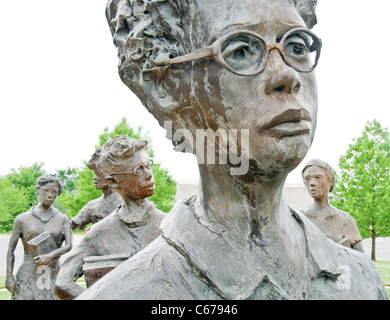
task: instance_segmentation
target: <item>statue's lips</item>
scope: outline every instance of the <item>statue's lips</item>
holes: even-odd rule
[[[311,126],[310,122],[305,120],[300,120],[302,121],[294,122],[285,122],[277,125],[268,130],[271,134],[271,135],[282,136],[289,136],[303,134],[309,133]]]
[[[145,190],[154,190],[155,188],[155,184],[153,183],[151,184],[150,184],[144,187]]]
[[[306,134],[310,132],[311,126],[311,119],[310,114],[307,110],[302,108],[303,109],[291,109],[287,110],[276,116],[269,122],[265,124],[260,127],[260,131],[267,131],[270,135],[279,137],[286,136],[291,136],[295,135]]]
[[[44,200],[43,204],[46,205],[52,205],[54,202],[54,200],[47,199],[45,200]]]

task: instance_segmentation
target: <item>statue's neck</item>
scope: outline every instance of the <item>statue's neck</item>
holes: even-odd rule
[[[150,204],[146,198],[138,199],[134,199],[124,196],[121,198],[123,199],[121,208],[119,213],[121,217],[126,219],[128,221],[135,221],[133,222],[142,221],[147,221],[150,217]]]
[[[280,226],[286,223],[287,216],[291,216],[290,210],[284,200],[282,194],[283,186],[287,175],[277,177],[271,180],[256,177],[250,181],[242,177],[229,175],[225,168],[221,166],[199,165],[202,179],[200,190],[200,208],[202,211],[202,215],[201,219],[216,230],[229,230],[237,234],[241,233],[245,234],[254,228],[261,228],[265,223],[269,225]]]
[[[325,195],[319,198],[314,199],[314,202],[312,206],[313,210],[321,210],[328,209],[330,206],[328,199],[328,194]]]
[[[103,193],[105,198],[108,197],[114,193],[114,191],[111,187],[107,186],[106,186],[102,188]]]

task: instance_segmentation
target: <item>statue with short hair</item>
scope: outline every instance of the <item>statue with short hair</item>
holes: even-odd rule
[[[312,143],[316,126],[318,97],[316,77],[313,71],[319,61],[322,41],[310,30],[315,22],[315,0],[176,0],[142,0],[138,1],[112,0],[107,3],[107,17],[118,52],[120,77],[164,128],[172,128],[172,142],[176,150],[192,152],[197,156],[201,178],[199,194],[178,203],[162,222],[159,236],[152,243],[99,280],[77,299],[386,299],[387,295],[382,281],[368,257],[361,253],[336,244],[325,236],[305,215],[289,208],[283,198],[282,191],[287,175],[304,159]],[[205,141],[199,141],[202,132]]]
[[[337,243],[362,252],[364,251],[361,241],[363,240],[356,223],[355,219],[347,213],[332,206],[329,202],[329,192],[333,191],[335,184],[335,176],[332,167],[327,163],[319,159],[313,159],[306,164],[302,171],[302,176],[304,184],[309,194],[314,200],[313,204],[307,209],[302,211],[325,235]]]
[[[12,300],[56,300],[56,296],[54,292],[54,286],[60,267],[59,258],[70,250],[72,246],[72,235],[69,218],[52,206],[57,197],[61,194],[63,187],[62,183],[56,175],[47,174],[42,176],[37,179],[35,188],[40,201],[38,205],[34,206],[28,211],[17,216],[14,223],[7,253],[7,264],[6,287],[12,294]],[[19,239],[21,239],[24,249],[24,259],[14,279],[13,273],[15,258],[14,253]]]
[[[101,148],[98,148],[91,157],[87,164],[88,168],[95,173],[93,178],[94,180],[95,187],[103,191],[103,194],[99,198],[89,201],[79,212],[76,216],[71,219],[71,223],[72,229],[82,229],[90,223],[94,224],[101,220],[107,216],[112,212],[122,203],[122,199],[119,194],[114,191],[106,182],[99,169],[98,164],[100,157],[101,152]]]
[[[94,224],[84,236],[80,244],[72,250],[64,261],[57,279],[55,288],[57,296],[63,300],[72,300],[85,290],[79,285],[74,282],[84,274],[88,287],[109,272],[122,262],[144,248],[158,236],[160,224],[165,214],[158,210],[153,202],[146,199],[154,194],[155,186],[152,169],[152,162],[147,153],[147,140],[136,140],[127,136],[117,136],[103,145],[97,166],[106,184],[121,196],[122,201],[121,205],[105,218]]]

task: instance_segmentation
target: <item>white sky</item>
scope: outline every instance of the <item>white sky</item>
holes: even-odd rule
[[[35,162],[44,162],[46,171],[52,174],[56,169],[81,166],[83,160],[89,159],[98,141],[98,136],[107,125],[111,129],[125,116],[132,127],[141,126],[148,131],[153,140],[156,160],[163,164],[177,181],[193,181],[199,179],[195,156],[174,152],[170,143],[164,136],[165,132],[131,92],[121,81],[117,73],[117,55],[104,14],[106,0],[69,0],[63,1],[43,0],[37,1],[20,0],[16,1],[1,1],[0,36],[1,41],[0,64],[0,175],[7,174],[12,167],[29,166]],[[388,60],[390,45],[388,40],[390,0],[320,0],[317,8],[318,24],[313,30],[323,41],[323,51],[316,71],[320,94],[317,130],[311,150],[300,166],[290,174],[287,183],[301,183],[300,172],[303,164],[313,158],[319,158],[329,163],[337,170],[338,159],[347,149],[353,138],[359,137],[367,120],[378,119],[384,127],[390,128],[390,107],[388,99],[390,87],[390,66]]]

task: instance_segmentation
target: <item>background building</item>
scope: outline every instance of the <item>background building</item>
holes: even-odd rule
[[[283,191],[284,198],[286,202],[292,209],[297,210],[301,210],[306,209],[310,206],[313,201],[303,184],[285,184]],[[199,183],[191,181],[192,182],[179,182],[177,186],[177,190],[176,199],[178,201],[188,198],[198,193]],[[331,193],[330,196],[331,199]]]

